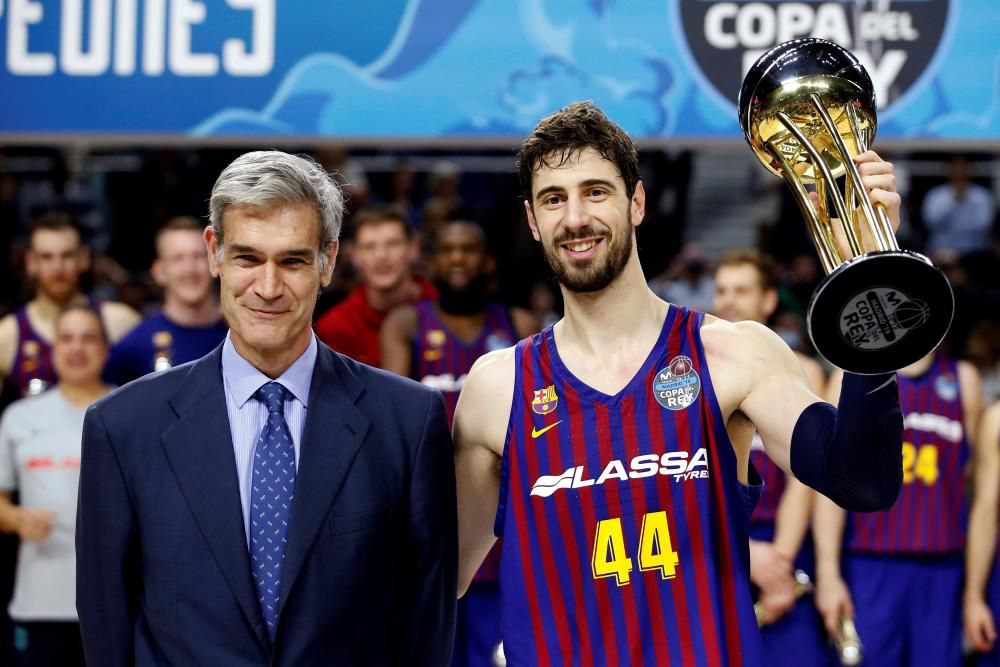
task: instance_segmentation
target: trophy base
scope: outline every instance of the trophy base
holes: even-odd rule
[[[856,374],[875,374],[895,371],[918,360],[935,349],[948,331],[954,313],[954,298],[949,284],[943,273],[922,255],[907,250],[869,253],[852,259],[839,266],[821,282],[811,299],[807,315],[808,333],[818,353],[833,365]]]

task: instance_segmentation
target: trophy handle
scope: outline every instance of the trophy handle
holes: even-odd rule
[[[790,186],[810,229],[810,233],[825,273],[829,275],[836,267],[843,263],[829,224],[828,218],[824,223],[815,209],[804,186],[797,177],[792,166],[777,147],[771,142],[766,142],[765,147],[778,163],[784,175],[786,181]]]
[[[858,193],[857,200],[861,205],[861,209],[868,224],[878,251],[900,250],[884,208],[873,205],[866,193],[857,166],[833,120],[815,92],[809,96],[813,106],[829,133],[841,156],[847,157],[843,161],[847,178],[847,189]],[[867,148],[867,136],[861,133],[854,110],[851,104],[846,105],[848,120],[851,125],[854,136],[858,137],[858,147],[863,153]],[[852,251],[859,254],[854,248],[852,243]],[[846,230],[851,225],[844,225]],[[864,138],[863,143],[860,137]]]

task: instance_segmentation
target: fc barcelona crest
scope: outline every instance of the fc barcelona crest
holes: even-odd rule
[[[541,389],[536,389],[533,394],[532,407],[533,412],[542,415],[548,414],[552,412],[556,409],[558,402],[558,397],[556,393],[554,385],[550,385]]]

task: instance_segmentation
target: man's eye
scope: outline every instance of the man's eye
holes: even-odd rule
[[[595,188],[590,191],[590,197],[602,197],[606,195],[607,191],[601,188]]]

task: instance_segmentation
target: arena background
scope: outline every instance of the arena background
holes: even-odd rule
[[[174,215],[206,216],[210,188],[224,165],[244,150],[278,147],[312,154],[340,177],[355,210],[371,202],[402,204],[419,230],[453,216],[474,217],[486,226],[498,265],[497,288],[506,299],[548,315],[559,312],[558,295],[524,221],[513,163],[516,146],[542,116],[577,100],[592,99],[630,132],[640,148],[649,205],[638,243],[648,279],[688,285],[693,295],[710,277],[711,263],[729,248],[759,247],[777,256],[782,268],[782,311],[775,325],[805,349],[800,317],[821,275],[801,218],[782,181],[763,171],[745,144],[736,117],[736,96],[745,69],[760,52],[782,41],[808,35],[832,39],[855,52],[872,74],[879,102],[879,128],[874,148],[896,164],[903,199],[902,245],[922,251],[928,239],[920,208],[927,190],[946,181],[948,160],[958,153],[970,160],[974,181],[1000,194],[1000,4],[994,0],[807,0],[802,2],[691,0],[386,0],[369,2],[289,0],[0,0],[0,316],[30,299],[31,285],[22,277],[25,233],[34,214],[57,207],[77,214],[99,258],[88,286],[99,295],[121,299],[143,311],[155,306],[157,295],[148,274],[156,228]],[[992,245],[973,253],[936,258],[952,280],[959,302],[947,347],[976,364],[983,376],[987,402],[1000,398],[1000,260],[995,223]],[[353,284],[348,261],[340,261],[335,283],[323,297],[317,315],[337,301]]]

